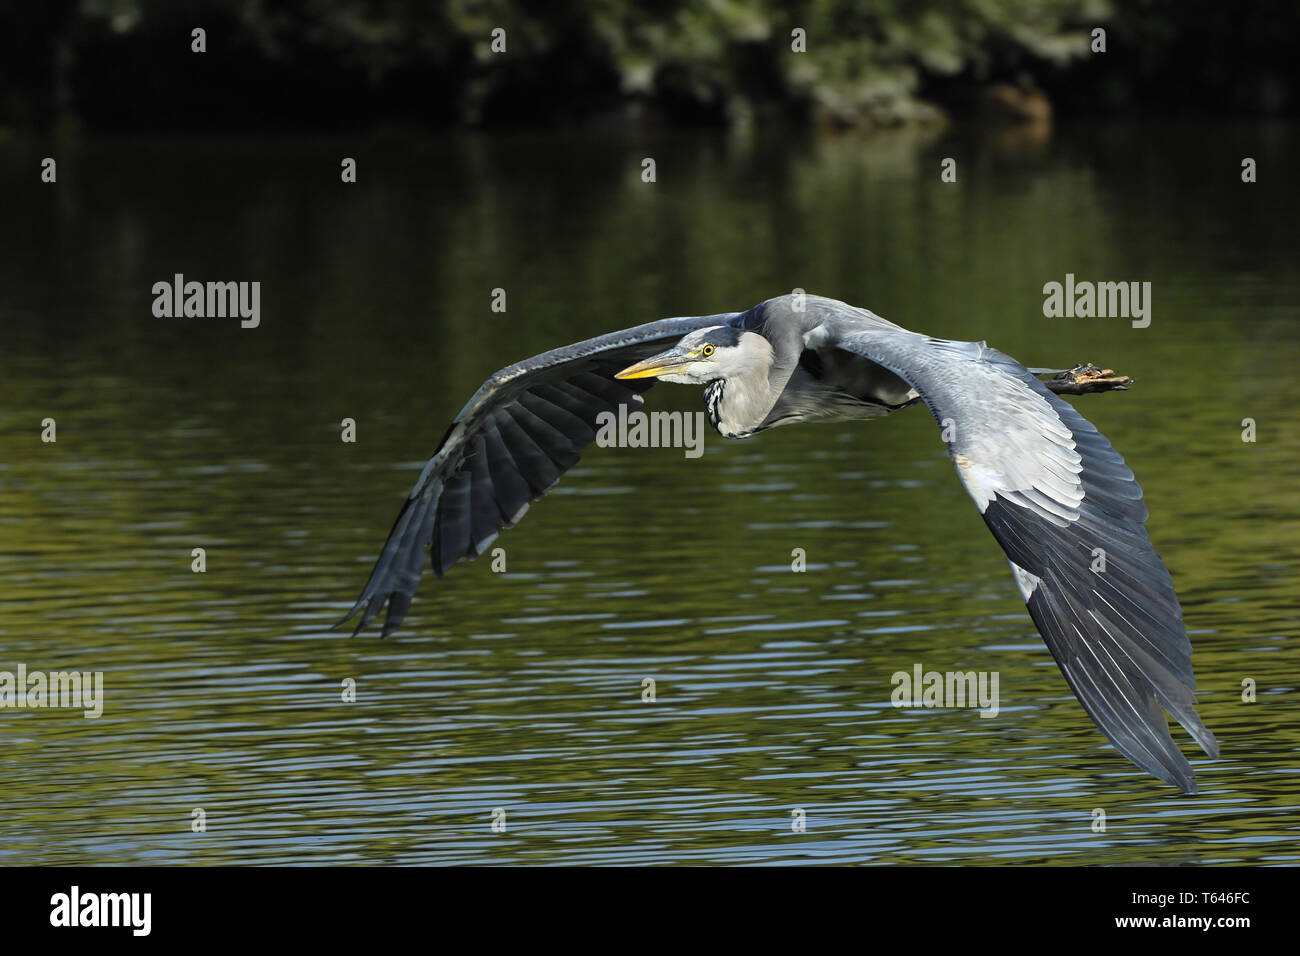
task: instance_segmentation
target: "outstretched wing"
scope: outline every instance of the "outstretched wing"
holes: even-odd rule
[[[695,329],[730,323],[736,314],[710,316],[667,319],[608,334],[545,353],[498,371],[482,385],[449,427],[435,453],[424,468],[394,524],[361,595],[341,623],[365,608],[353,635],[367,626],[387,601],[389,605],[381,635],[388,636],[404,619],[421,577],[427,550],[435,575],[441,576],[458,560],[477,557],[494,541],[501,528],[517,524],[533,501],[543,496],[576,461],[596,436],[597,415],[640,400],[639,394],[652,386],[654,379],[614,380],[613,373],[660,350]]]
[[[1023,365],[982,343],[949,342],[905,331],[842,331],[835,345],[889,368],[914,387],[949,434],[949,451],[963,482],[1007,556],[1029,612],[1072,690],[1107,738],[1136,765],[1191,794],[1197,791],[1192,769],[1172,739],[1165,710],[1169,711],[1210,757],[1218,757],[1218,743],[1196,714],[1190,645],[1168,571],[1150,543],[1144,527],[1147,511],[1133,474],[1107,440],[1069,404],[1055,396]]]

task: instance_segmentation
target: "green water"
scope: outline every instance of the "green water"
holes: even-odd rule
[[[1298,323],[1300,241],[1295,228],[1300,129],[1287,127],[1143,125],[1004,134],[824,138],[806,133],[572,133],[353,141],[0,143],[0,582],[0,669],[103,671],[104,715],[93,721],[67,710],[0,710],[0,863],[564,862],[569,863],[1138,863],[1297,862],[1300,754]],[[355,596],[406,492],[451,417],[489,372],[543,349],[663,316],[738,310],[796,287],[860,304],[910,328],[953,339],[984,339],[1033,366],[1100,362],[1138,379],[1133,391],[1073,399],[1125,455],[1146,491],[1151,536],[1176,581],[1194,648],[1200,712],[1224,751],[1210,762],[1177,730],[1203,791],[1187,798],[1119,758],[1073,699],[1020,603],[1003,556],[953,474],[931,417],[917,409],[874,424],[788,428],[735,444],[709,433],[699,460],[674,449],[593,449],[501,544],[507,573],[480,561],[424,583],[404,628],[388,640],[329,630]],[[154,318],[151,286],[180,272],[193,279],[261,281],[261,321]],[[891,675],[919,663],[927,669],[999,672],[1002,711],[893,709]],[[1152,282],[1152,321],[1044,318],[1042,285],[1065,277]],[[647,396],[653,408],[698,410],[698,390],[663,384]],[[44,155],[59,157],[57,185],[36,180]],[[359,183],[339,183],[340,157],[358,158]],[[1240,183],[1241,156],[1259,160],[1259,183]],[[957,158],[958,182],[939,182],[942,158]],[[357,443],[339,441],[342,418],[357,420]],[[656,159],[657,183],[641,182],[642,158]],[[194,547],[206,548],[207,573],[190,571]],[[57,420],[57,443],[41,442],[42,419]],[[507,289],[507,313],[490,311],[496,287]],[[792,573],[793,549],[805,549],[809,570]]]

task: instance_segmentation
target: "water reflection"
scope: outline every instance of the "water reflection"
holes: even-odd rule
[[[2,862],[1294,862],[1297,823],[1297,480],[1294,204],[1286,184],[1242,186],[1204,129],[1115,127],[1060,133],[1031,147],[954,132],[937,139],[691,134],[528,135],[364,142],[90,142],[63,146],[59,186],[15,195],[0,261],[3,397],[0,407],[0,668],[104,670],[107,699],[97,722],[54,711],[4,711]],[[1102,361],[1139,379],[1134,391],[1077,400],[1126,456],[1146,488],[1152,536],[1175,577],[1194,644],[1203,718],[1224,744],[1221,761],[1194,760],[1203,794],[1184,798],[1117,758],[1074,701],[1017,599],[1003,558],[950,470],[931,420],[921,411],[866,426],[807,426],[732,444],[709,435],[698,461],[671,449],[595,450],[508,535],[506,574],[478,561],[422,588],[405,629],[387,642],[328,630],[350,603],[402,497],[448,419],[493,368],[560,343],[660,316],[733,310],[797,286],[861,303],[911,327],[950,338],[985,338],[1031,365]],[[1041,285],[1066,273],[1154,283],[1153,325],[1043,319]],[[173,275],[262,281],[263,325],[152,319],[150,286]],[[1003,708],[992,721],[971,710],[894,710],[889,675],[918,661],[931,668],[1000,672]],[[1295,165],[1295,130],[1246,127],[1209,136],[1280,170]],[[0,170],[17,182],[47,147],[12,143]],[[696,391],[660,385],[654,407],[696,411]],[[339,155],[358,157],[360,184],[336,185]],[[958,157],[958,184],[939,184],[942,157]],[[338,441],[343,417],[358,420],[358,444]],[[640,182],[643,156],[656,157],[659,182]],[[44,417],[57,419],[58,443],[38,441]],[[495,287],[509,292],[505,316],[488,311]],[[191,548],[207,549],[207,573],[190,572]],[[1240,442],[1242,418],[1258,422],[1259,442]],[[791,549],[807,552],[808,572],[790,573]],[[1090,831],[1095,806],[1110,815],[1106,834]],[[1258,703],[1241,704],[1242,680],[1257,682]],[[790,832],[794,807],[807,811],[808,832]],[[493,808],[507,809],[507,832],[491,832]],[[206,810],[207,832],[190,832],[193,808]],[[655,703],[641,701],[643,678],[656,680]]]

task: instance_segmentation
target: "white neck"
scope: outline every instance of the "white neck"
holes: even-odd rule
[[[764,336],[751,332],[745,332],[733,361],[722,367],[723,377],[708,384],[705,393],[706,408],[712,424],[721,435],[730,438],[743,437],[757,430],[772,410],[789,376],[788,372],[779,376],[779,383],[773,381],[774,352],[771,345]]]

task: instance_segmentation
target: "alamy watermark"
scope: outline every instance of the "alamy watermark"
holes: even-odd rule
[[[53,894],[50,899],[51,910],[49,921],[52,927],[115,927],[130,928],[134,936],[150,936],[152,894],[148,892],[97,893],[81,891],[79,885],[72,885],[69,892]]]
[[[0,671],[0,708],[62,708],[81,709],[87,719],[97,719],[103,712],[103,672],[58,671],[54,672],[28,671],[25,664],[19,662],[16,672]]]
[[[895,708],[915,707],[934,708],[979,708],[981,718],[995,717],[999,711],[999,672],[953,672],[923,671],[922,664],[916,663],[911,672],[897,671],[890,678],[895,687],[890,701]]]
[[[155,298],[152,307],[153,316],[161,318],[184,317],[213,318],[239,317],[241,328],[256,328],[260,323],[260,281],[239,281],[213,282],[185,281],[183,274],[176,273],[171,283],[164,280],[154,283],[151,290]]]
[[[694,413],[629,410],[626,404],[620,404],[617,411],[601,411],[596,418],[597,429],[596,444],[601,447],[682,447],[686,458],[699,458],[703,452],[705,417],[703,411]]]
[[[1065,282],[1048,281],[1043,287],[1044,300],[1043,315],[1050,318],[1067,317],[1119,317],[1132,319],[1131,325],[1135,328],[1147,328],[1151,322],[1151,282],[1106,282],[1076,281],[1073,273],[1066,273]]]

